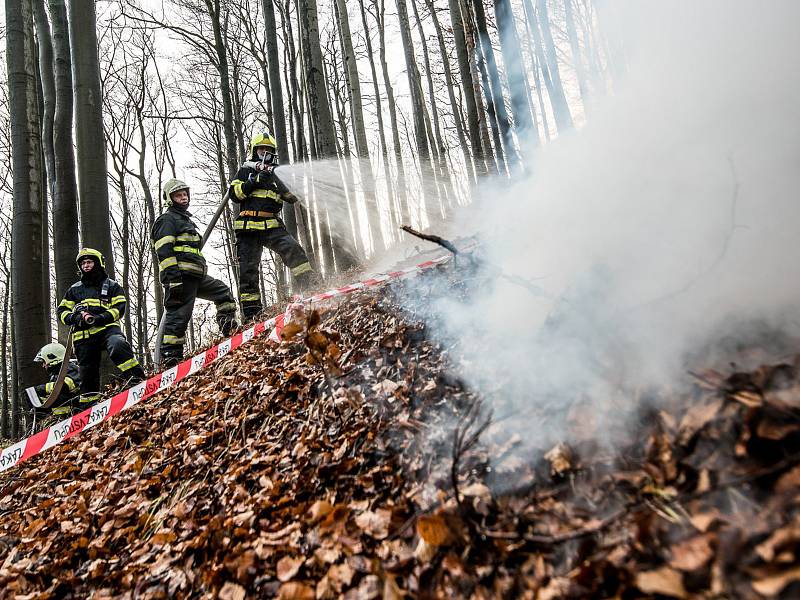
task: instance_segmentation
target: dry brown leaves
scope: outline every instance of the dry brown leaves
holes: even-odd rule
[[[0,477],[0,598],[239,598],[252,597],[304,598],[517,597],[523,598],[650,597],[797,597],[800,592],[800,465],[800,385],[798,364],[771,365],[750,373],[696,373],[696,388],[643,421],[630,443],[612,456],[586,441],[545,448],[534,458],[517,454],[521,439],[490,436],[459,459],[460,472],[450,473],[453,428],[476,400],[453,374],[446,352],[426,339],[424,326],[405,315],[385,291],[365,292],[313,312],[295,308],[279,347],[258,339],[156,398],[55,448]],[[489,465],[515,486],[493,489]],[[459,488],[459,503],[452,488],[453,475]]]

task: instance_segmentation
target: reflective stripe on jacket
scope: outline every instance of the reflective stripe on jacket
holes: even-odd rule
[[[76,306],[80,305],[96,319],[92,326],[84,328],[76,328],[73,332],[73,341],[78,342],[89,338],[100,332],[112,327],[119,327],[119,321],[125,313],[127,304],[127,299],[121,286],[114,280],[106,278],[98,282],[90,283],[80,281],[72,285],[57,308],[59,321],[63,324],[67,324],[65,320],[74,310]],[[105,299],[101,298],[103,286],[107,281],[108,291]]]
[[[267,177],[267,182],[264,187],[257,187],[253,180],[257,174],[256,170],[251,167],[242,165],[229,187],[229,200],[240,204],[241,211],[256,211],[270,213],[277,215],[282,209],[284,196],[291,192],[276,174],[270,173]],[[239,232],[251,230],[264,231],[271,228],[283,226],[281,222],[269,217],[248,216],[238,215],[234,222],[234,229]]]
[[[155,221],[151,233],[151,239],[159,261],[160,281],[165,285],[180,281],[183,275],[188,275],[202,278],[206,273],[206,262],[200,249],[202,238],[193,222],[189,213],[172,206]]]

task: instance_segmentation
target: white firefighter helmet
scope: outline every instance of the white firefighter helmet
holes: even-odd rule
[[[48,368],[54,365],[62,363],[66,354],[66,348],[61,344],[57,342],[52,342],[42,347],[34,358],[34,362],[42,362]]]
[[[171,195],[175,192],[182,190],[186,190],[189,194],[190,187],[183,181],[175,178],[171,178],[164,184],[163,191],[163,198],[166,206],[172,206],[172,200]]]

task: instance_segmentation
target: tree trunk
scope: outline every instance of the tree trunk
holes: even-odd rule
[[[515,24],[515,20],[510,0],[494,0],[495,12],[499,34],[502,54],[508,83],[515,128],[520,141],[532,135],[535,146],[539,144],[538,132],[533,126],[533,120],[529,100],[529,88]]]
[[[122,267],[122,288],[130,293],[131,288],[130,283],[130,263],[131,259],[130,246],[131,239],[130,232],[130,211],[123,165],[118,174],[118,182],[122,211],[122,258],[123,262]],[[128,340],[133,340],[131,316],[132,310],[126,310],[124,316],[123,324],[124,332]]]
[[[78,203],[73,136],[73,102],[72,63],[66,7],[63,0],[48,0],[52,25],[52,34],[54,55],[55,103],[53,135],[54,159],[54,181],[52,198],[53,208],[53,222],[59,224],[53,230],[54,263],[56,275],[56,294],[59,302],[75,279],[76,268],[75,259],[79,250],[78,217]]]
[[[222,29],[220,0],[204,0],[211,20],[214,39],[214,48],[216,53],[218,74],[220,79],[219,84],[223,108],[223,129],[226,145],[226,165],[228,169],[228,178],[232,179],[237,171],[239,166],[237,147],[237,141],[234,129],[233,107],[227,51],[224,43]]]
[[[534,76],[534,86],[536,91],[538,103],[542,116],[542,121],[545,139],[548,143],[551,139],[549,127],[549,122],[542,92],[541,79],[544,79],[545,86],[548,90],[548,94],[552,86],[544,59],[544,55],[541,43],[536,16],[532,5],[531,0],[523,0],[523,6],[525,14],[530,43],[533,48],[531,51],[532,57],[532,69]],[[543,74],[540,78],[540,72]]]
[[[42,144],[40,183],[41,194],[40,203],[41,224],[42,232],[40,237],[42,246],[41,251],[42,269],[45,275],[43,282],[42,297],[44,302],[45,310],[43,317],[49,326],[51,322],[50,287],[50,239],[48,193],[48,179],[46,165],[47,160],[44,151],[44,145]],[[40,70],[36,70],[36,89],[38,108],[40,119],[40,133],[46,129],[42,118],[45,108],[43,100],[44,94]]]
[[[264,14],[265,27],[264,34],[266,43],[271,110],[274,124],[274,131],[278,145],[278,159],[283,164],[290,164],[289,145],[286,124],[286,117],[283,104],[283,98],[280,74],[279,50],[277,36],[277,28],[273,0],[262,0],[262,6]],[[283,209],[284,219],[287,229],[293,236],[297,237],[297,225],[294,205],[286,204]]]
[[[405,55],[406,71],[412,102],[412,108],[416,142],[417,154],[420,166],[422,177],[425,178],[433,172],[424,116],[425,108],[420,75],[416,62],[413,43],[411,36],[406,0],[396,0],[400,26],[401,38]],[[427,213],[427,200],[425,192],[425,186],[423,185],[419,196],[420,202],[420,210],[423,215]]]
[[[484,148],[482,142],[479,114],[474,92],[475,84],[475,77],[472,69],[467,47],[464,20],[460,5],[460,0],[448,0],[460,75],[464,102],[467,115],[468,131],[473,157],[476,163],[478,174],[483,175],[488,173]]]
[[[319,34],[316,0],[298,0],[298,7],[301,17],[301,25],[306,71],[307,92],[309,100],[309,113],[315,116],[316,141],[320,157],[324,159],[337,159],[336,138],[331,111],[327,96]],[[357,261],[342,243],[342,237],[334,232],[328,233],[328,225],[321,226],[323,233],[323,253],[327,245],[331,247],[338,270],[345,270],[356,265]],[[326,269],[332,272],[333,264],[326,261]],[[337,185],[334,181],[334,185],[342,186],[340,181]]]
[[[504,153],[510,167],[512,157],[516,155],[509,117],[505,105],[503,90],[488,28],[483,4],[483,0],[471,0],[474,9],[476,26],[488,82],[485,92],[488,106],[494,112],[499,131],[499,135],[502,139],[502,146],[495,149],[499,161],[502,165]]]
[[[55,82],[52,68],[53,60],[53,49],[50,28],[43,0],[34,0],[33,9],[38,45],[38,75],[42,140],[44,163],[41,173],[42,181],[41,213],[42,217],[42,269],[47,275],[43,281],[43,296],[46,308],[45,319],[48,325],[51,321],[50,286],[49,274],[50,264],[50,235],[48,223],[48,205],[47,200],[48,192],[52,198],[55,175],[53,171],[54,159],[53,132],[55,101]]]
[[[564,92],[559,70],[556,51],[549,20],[546,0],[536,0],[536,6],[546,62],[548,68],[551,85],[548,90],[550,96],[556,123],[559,132],[567,131],[574,126]]]
[[[20,350],[17,346],[17,341],[16,318],[12,300],[12,305],[10,309],[11,317],[10,338],[11,346],[11,437],[16,438],[21,437],[20,416],[20,395],[21,387],[17,357]]]
[[[434,5],[433,0],[425,0],[431,15],[434,25],[437,37],[445,78],[445,85],[447,89],[452,110],[457,134],[465,162],[465,166],[471,183],[475,181],[475,172],[464,129],[459,112],[458,103],[455,96],[454,87],[456,84],[451,71],[449,58],[446,47],[443,31]]]
[[[9,392],[8,354],[9,332],[9,293],[11,282],[7,276],[3,289],[2,328],[0,335],[0,377],[2,377],[2,403],[0,406],[0,437],[6,438],[10,438],[9,423],[10,399]]]
[[[105,141],[103,131],[102,102],[96,33],[96,23],[95,6],[93,0],[70,0],[70,39],[72,46],[75,105],[75,124],[77,148],[78,180],[80,193],[81,235],[83,245],[97,249],[104,255],[109,276],[114,277],[113,255],[110,228]]]
[[[409,196],[406,182],[405,163],[406,158],[403,154],[400,139],[395,98],[387,63],[386,48],[385,9],[383,0],[372,0],[376,13],[375,17],[378,25],[379,39],[379,53],[384,84],[387,95],[387,102],[389,109],[394,151],[398,175],[397,182],[398,191],[401,201],[401,218],[405,224],[410,224],[410,213]]]
[[[136,111],[137,127],[139,134],[139,149],[138,170],[135,176],[139,182],[143,195],[148,216],[148,229],[152,228],[157,217],[155,209],[155,203],[146,174],[145,154],[148,145],[147,136],[144,126],[144,117],[141,108],[137,107]],[[161,320],[163,309],[163,290],[159,276],[159,261],[153,245],[148,243],[151,260],[151,267],[157,322]]]
[[[497,157],[490,138],[489,126],[487,122],[487,115],[493,119],[492,126],[492,132],[495,138],[495,145],[499,146],[498,142],[499,138],[495,112],[494,112],[490,101],[485,112],[482,99],[482,89],[488,96],[489,90],[486,73],[480,53],[480,49],[476,46],[471,12],[465,0],[460,0],[461,10],[464,17],[464,31],[471,70],[475,74],[472,80],[473,86],[472,92],[476,103],[481,140],[485,159],[492,170],[499,174],[502,168],[502,161],[498,162]]]
[[[49,324],[45,320],[45,301],[42,295],[46,273],[43,268],[42,255],[42,226],[41,199],[44,192],[41,188],[42,154],[36,86],[36,61],[33,32],[32,0],[6,0],[6,49],[12,153],[13,192],[12,251],[12,304],[15,331],[25,333],[13,342],[17,374],[19,386],[26,387],[38,383],[41,378],[41,369],[32,361],[40,347],[49,340]]]
[[[359,0],[360,13],[367,49],[367,56],[371,71],[377,118],[380,146],[383,162],[383,169],[386,182],[387,194],[389,206],[388,215],[391,222],[390,233],[390,239],[394,239],[394,230],[400,221],[399,211],[397,210],[395,193],[389,161],[389,151],[385,133],[383,114],[383,109],[374,58],[374,54],[370,32],[366,17],[366,12],[363,0]]]
[[[387,240],[383,237],[376,196],[374,176],[371,165],[363,112],[361,87],[350,29],[349,17],[345,0],[335,0],[341,34],[340,34],[346,78],[350,100],[350,108],[360,175],[365,197],[368,217],[369,237],[380,235],[385,248]]]

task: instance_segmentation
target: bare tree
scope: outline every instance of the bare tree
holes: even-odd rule
[[[48,0],[50,16],[52,22],[53,62],[55,89],[55,103],[52,134],[54,159],[53,164],[52,211],[54,223],[59,224],[53,230],[54,263],[56,275],[56,295],[60,300],[74,280],[75,260],[79,247],[78,218],[78,201],[73,138],[73,102],[72,63],[65,0]]]
[[[82,244],[98,249],[106,258],[106,271],[113,277],[114,270],[109,215],[109,203],[105,141],[103,133],[102,102],[97,44],[95,4],[92,0],[70,0],[70,37],[73,61],[75,104],[75,124],[77,151],[78,179],[80,194],[80,221]]]
[[[42,240],[43,236],[41,175],[43,166],[38,102],[36,90],[36,56],[33,32],[33,16],[31,0],[6,3],[6,53],[11,120],[13,177],[12,276],[12,304],[15,331],[25,333],[13,342],[17,375],[20,385],[26,387],[35,384],[41,376],[40,370],[32,361],[40,347],[49,340],[49,323],[45,320],[46,302],[43,297],[44,282],[47,278],[42,259]]]

